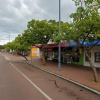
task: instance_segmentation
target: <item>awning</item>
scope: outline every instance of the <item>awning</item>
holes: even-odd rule
[[[90,44],[88,40],[84,41],[84,46],[93,46],[97,42],[99,43],[95,45],[100,45],[100,41],[97,39],[94,40],[94,42],[91,43]],[[70,41],[68,47],[80,46],[79,44],[77,45],[75,41],[71,41],[71,42]],[[81,45],[83,41],[81,40],[79,41]],[[99,42],[98,41],[99,41]]]
[[[68,43],[61,43],[61,47],[70,47],[81,46],[79,44],[77,45],[75,41],[72,41]],[[59,47],[59,44],[55,43],[51,44],[48,44],[44,47],[47,49],[53,49],[55,47]],[[99,39],[95,39],[94,42],[90,43],[89,42],[87,39],[84,43],[84,46],[93,46],[98,40]],[[38,45],[35,47],[41,48],[42,46],[43,45]],[[81,40],[78,42],[82,43],[84,41]],[[98,44],[95,45],[100,45],[100,41],[99,40]]]
[[[48,44],[44,47],[46,48],[50,48],[59,47],[59,44],[55,43],[53,44]],[[61,43],[61,47],[68,47],[68,44],[66,43]]]
[[[36,45],[36,47],[41,48],[43,46],[41,45]]]

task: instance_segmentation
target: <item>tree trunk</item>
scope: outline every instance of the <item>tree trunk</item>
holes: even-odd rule
[[[28,60],[26,56],[22,55],[25,59],[25,60],[29,61]]]
[[[24,57],[27,62],[28,60],[23,51],[21,52],[23,53],[20,53],[22,57]]]
[[[89,62],[93,72],[94,80],[95,82],[99,82],[98,78],[97,71],[89,55],[89,53],[86,49],[85,52],[85,53],[88,58]]]
[[[43,65],[45,65],[45,61],[44,52],[44,46],[45,48],[44,44],[42,48],[42,53]]]

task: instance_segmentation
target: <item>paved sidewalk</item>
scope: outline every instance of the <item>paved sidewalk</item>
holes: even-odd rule
[[[42,59],[37,57],[32,57],[32,61],[31,62],[31,57],[27,57],[28,59],[28,61],[25,61],[26,60],[22,57],[17,55],[5,54],[4,55],[5,57],[9,57],[11,60],[16,61],[23,61],[30,63],[35,66],[37,66],[52,72],[64,77],[72,80],[79,83],[89,87],[96,90],[100,92],[100,83],[98,83],[94,82],[93,74],[91,68],[88,67],[75,65],[61,64],[61,71],[58,71],[58,62],[50,61],[48,61],[47,59],[46,64],[47,65],[43,66],[42,61]],[[100,81],[100,69],[97,69],[99,81]]]

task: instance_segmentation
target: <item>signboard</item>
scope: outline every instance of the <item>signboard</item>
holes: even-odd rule
[[[94,42],[90,43],[89,42],[88,40],[84,41],[84,46],[91,46],[95,44],[97,41],[98,43],[97,45],[100,45],[100,40],[99,43],[97,38],[96,40],[95,38]],[[71,41],[70,43],[69,41],[69,46],[72,47],[77,46],[81,46],[79,44],[77,45],[75,41]],[[83,42],[82,40],[79,41],[81,45]]]
[[[33,51],[34,54],[38,53],[36,52],[38,51]]]

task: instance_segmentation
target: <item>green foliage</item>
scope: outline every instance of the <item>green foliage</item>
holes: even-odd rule
[[[15,50],[20,51],[26,52],[29,48],[30,46],[25,40],[23,37],[23,35],[18,35],[15,39],[14,43],[15,41],[14,46],[15,44]]]
[[[76,11],[76,12],[71,14],[70,17],[73,18],[73,23],[69,23],[72,25],[69,27],[69,34],[70,34],[69,36],[67,32],[66,31],[65,38],[65,39],[69,39],[77,41],[81,40],[86,41],[84,40],[89,40],[89,42],[93,42],[95,38],[96,39],[99,39],[100,41],[100,14],[98,10],[99,8],[100,7],[96,8],[95,8],[93,4],[94,4],[95,0],[83,0],[83,1],[85,5],[86,6],[80,7],[78,7]],[[81,0],[72,0],[75,1],[76,5],[79,5],[80,1]],[[95,3],[99,4],[100,2],[98,1]]]
[[[15,39],[14,41],[8,43],[4,46],[7,51],[10,51],[10,49],[15,51],[13,52],[26,52],[29,48],[30,47],[25,41],[24,43],[24,38],[23,40],[22,35],[18,35]]]
[[[80,6],[79,5],[84,3],[85,6],[91,6],[89,5],[98,6],[98,8],[100,4],[100,0],[71,0],[74,1],[76,6]]]
[[[27,26],[28,28],[28,29],[24,31],[23,36],[23,37],[27,43],[32,44],[30,45],[37,44],[43,44],[44,45],[48,43],[50,39],[51,40],[52,40],[54,35],[58,30],[57,27],[58,29],[57,25],[57,22],[54,20],[46,21],[48,20],[41,20],[43,21],[36,20],[32,19],[34,20],[29,21]]]
[[[3,45],[0,45],[0,50],[5,48],[4,47]]]
[[[14,45],[14,41],[12,42],[10,42],[4,45],[4,48],[8,51],[9,51],[11,50],[9,49],[14,50],[15,46]]]

